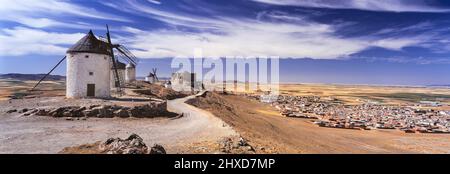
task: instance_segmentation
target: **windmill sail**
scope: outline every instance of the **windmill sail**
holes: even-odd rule
[[[115,47],[118,51],[119,53],[124,59],[125,60],[129,63],[134,64],[132,65],[137,65],[138,61],[138,60],[135,55],[131,53],[125,46],[121,45],[115,45]]]
[[[155,67],[153,70],[153,78],[156,79],[156,82],[159,82],[159,80],[156,74],[157,69]]]

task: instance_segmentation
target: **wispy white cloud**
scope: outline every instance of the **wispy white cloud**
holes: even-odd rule
[[[336,35],[336,30],[341,26],[337,24],[323,24],[311,21],[302,16],[278,12],[259,13],[256,19],[244,18],[231,18],[219,16],[206,17],[178,12],[177,13],[164,11],[140,4],[136,1],[129,0],[127,7],[133,9],[120,8],[121,10],[130,11],[164,22],[170,25],[188,27],[196,31],[189,31],[174,29],[168,29],[144,31],[131,28],[124,28],[123,31],[134,34],[133,37],[124,38],[120,41],[132,47],[136,55],[143,58],[153,58],[183,56],[192,56],[194,48],[203,48],[203,54],[208,57],[229,56],[275,56],[297,58],[302,58],[306,57],[324,59],[342,58],[361,51],[371,47],[380,47],[395,50],[400,50],[407,46],[417,44],[421,41],[416,38],[400,38],[396,37],[388,38],[364,37],[354,38],[344,38]]]
[[[204,29],[213,29],[219,26],[228,24],[221,21],[212,19],[211,16],[207,17],[203,16],[193,15],[188,13],[184,13],[180,11],[176,13],[171,12],[167,11],[161,10],[156,7],[149,6],[139,1],[131,0],[120,1],[122,5],[112,2],[103,2],[104,5],[129,13],[136,15],[147,17],[158,20],[170,25],[177,26],[183,26]]]
[[[420,38],[422,37],[412,37],[408,38],[392,38],[380,39],[376,39],[373,41],[372,41],[370,45],[373,46],[384,48],[392,50],[398,50],[396,51],[402,50],[405,46],[409,46],[418,45],[422,43],[423,39]]]
[[[29,0],[0,0],[0,21],[6,21],[15,22],[31,27],[39,28],[54,27],[81,28],[85,26],[77,24],[70,22],[64,22],[57,20],[57,18],[74,16],[77,17],[83,17],[107,20],[126,22],[130,22],[130,20],[123,17],[112,14],[102,12],[92,8],[88,7],[81,6],[76,4],[61,0],[47,0],[43,1]]]
[[[36,17],[36,18],[18,15],[16,14],[9,14],[1,16],[0,15],[0,20],[17,22],[18,23],[28,27],[37,28],[47,28],[56,27],[63,28],[82,29],[90,29],[99,28],[97,25],[80,22],[63,22],[49,18],[45,17]]]
[[[157,5],[161,4],[161,2],[157,0],[148,0],[149,2],[155,4],[159,4]]]
[[[405,47],[420,43],[420,41],[415,39],[399,38],[384,39],[382,40],[362,38],[346,39],[333,36],[325,32],[317,32],[313,34],[301,33],[275,32],[269,32],[257,29],[258,27],[253,28],[234,28],[226,33],[225,35],[209,33],[189,33],[191,32],[161,30],[148,32],[141,32],[131,38],[124,38],[120,41],[135,49],[133,52],[140,57],[145,58],[154,58],[184,56],[192,56],[194,48],[203,48],[203,56],[210,57],[237,56],[279,56],[282,58],[301,58],[330,59],[343,58],[371,47],[380,47],[393,50],[400,50]],[[269,24],[260,24],[269,27],[279,27],[279,25]],[[300,30],[305,30],[301,27]]]
[[[67,49],[68,45],[71,45],[77,42],[77,41],[86,34],[81,33],[77,33],[69,34],[53,32],[47,32],[42,30],[23,27],[17,27],[9,29],[0,29],[0,56],[16,56],[32,54],[45,55],[63,55]]]
[[[254,1],[268,4],[279,5],[296,6],[318,8],[346,9],[355,9],[373,11],[401,12],[428,12],[437,13],[446,12],[450,12],[450,9],[445,9],[437,7],[432,6],[429,4],[430,0],[252,0]]]
[[[114,40],[130,47],[135,54],[142,58],[154,58],[182,56],[192,56],[194,48],[203,48],[203,55],[209,57],[238,56],[279,56],[283,58],[303,58],[332,59],[346,57],[372,47],[380,47],[393,50],[400,50],[407,46],[420,45],[427,37],[372,37],[368,36],[362,37],[343,37],[337,35],[337,31],[345,22],[341,23],[325,24],[312,21],[305,16],[276,11],[261,12],[254,18],[243,17],[209,16],[200,16],[180,11],[165,11],[155,7],[143,4],[142,1],[127,0],[118,2],[118,1],[101,2],[105,5],[127,13],[143,16],[161,21],[170,26],[163,29],[141,29],[129,26],[113,27],[113,30],[129,33],[125,36],[114,35]],[[50,18],[31,16],[33,11],[28,7],[13,6],[11,9],[0,7],[0,14],[8,10],[14,12],[16,21],[30,27],[16,27],[0,30],[0,55],[51,54],[63,54],[66,49],[84,35],[80,33],[69,34],[50,32],[38,28],[44,28],[55,26],[68,25],[72,28],[96,27],[85,23],[63,23]],[[55,10],[48,13],[59,14],[66,10]],[[64,1],[51,0],[48,2],[57,2],[68,3]],[[106,14],[99,12],[102,17],[111,17]],[[38,7],[43,4],[37,3],[33,5]],[[79,15],[84,11],[74,13]],[[24,0],[17,1],[23,4]],[[39,14],[41,9],[36,9]],[[0,16],[0,20],[6,20]],[[26,13],[19,13],[26,10]]]

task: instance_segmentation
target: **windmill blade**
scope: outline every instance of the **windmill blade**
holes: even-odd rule
[[[106,25],[107,31],[106,36],[107,34],[107,40],[110,47],[111,56],[113,64],[115,81],[115,85],[117,89],[118,92],[121,92],[120,83],[120,81],[117,69],[117,65],[116,65],[117,63],[114,56],[113,45],[111,42],[110,33],[109,34],[109,29],[108,25]]]
[[[42,78],[38,81],[38,83],[29,91],[33,91],[46,77],[53,71],[54,71],[54,68],[55,70],[57,66],[58,67],[62,62],[62,61],[66,59],[66,56],[64,56],[50,71]]]
[[[125,46],[121,45],[115,45],[115,47],[121,55],[125,57],[127,60],[129,62],[135,65],[137,65],[138,61],[138,58],[128,50]]]
[[[134,62],[124,54],[122,52],[118,51],[117,50],[118,57],[123,58],[121,59],[128,63],[130,63],[134,65],[136,65],[135,62]]]
[[[157,68],[155,68],[153,69],[154,75],[157,81],[159,81],[159,80],[156,74]]]
[[[129,63],[136,65],[137,65],[137,59],[133,58],[131,55],[127,55],[127,53],[123,51],[124,50],[118,47],[116,47],[117,52],[123,59],[124,60]]]

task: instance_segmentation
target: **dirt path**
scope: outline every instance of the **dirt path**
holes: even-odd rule
[[[178,113],[182,113],[184,114],[183,118],[176,120],[184,123],[176,125],[179,130],[179,134],[189,134],[188,138],[189,137],[197,137],[194,139],[201,141],[218,140],[223,137],[233,136],[238,134],[229,126],[224,122],[207,111],[197,108],[185,103],[188,100],[202,94],[201,92],[200,94],[179,99],[172,100],[168,101],[168,110],[172,112]]]
[[[168,101],[168,108],[170,111],[186,113],[183,117],[174,119],[158,118],[89,118],[86,120],[77,120],[69,121],[62,118],[56,118],[41,116],[21,116],[18,114],[8,114],[0,115],[0,153],[57,153],[65,147],[81,145],[98,141],[103,141],[111,137],[117,137],[126,138],[132,133],[136,133],[142,137],[147,145],[151,145],[155,143],[161,144],[166,148],[168,153],[192,153],[190,145],[206,142],[215,142],[224,137],[237,134],[230,127],[225,125],[221,120],[216,118],[209,113],[188,105],[183,102],[192,97],[190,97]],[[0,102],[0,108],[6,106],[8,102]],[[30,103],[26,99],[19,102],[25,105]],[[212,148],[210,153],[214,152]],[[6,112],[1,111],[2,114]]]

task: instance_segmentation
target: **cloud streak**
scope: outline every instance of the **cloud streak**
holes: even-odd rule
[[[424,0],[375,0],[252,0],[254,1],[263,3],[267,4],[289,6],[295,6],[315,8],[345,9],[354,9],[372,11],[395,12],[422,12],[437,13],[450,12],[450,9],[445,9],[437,7],[432,6],[426,2],[431,2]]]
[[[38,28],[53,27],[79,28],[83,28],[84,26],[79,24],[75,24],[72,22],[62,22],[55,19],[57,18],[68,17],[72,16],[98,19],[115,21],[126,22],[131,22],[130,20],[124,17],[119,16],[112,14],[102,12],[92,8],[82,6],[64,1],[58,0],[47,0],[43,1],[29,0],[0,0],[0,21],[16,22],[26,26]]]
[[[209,18],[178,12],[168,12],[149,7],[132,0],[128,0],[128,5],[130,9],[120,8],[120,10],[128,11],[159,20],[170,25],[187,27],[195,31],[189,31],[174,29],[167,29],[144,31],[127,28],[123,30],[134,34],[134,36],[120,40],[133,48],[136,55],[143,58],[154,58],[184,56],[192,56],[194,48],[202,48],[204,56],[209,57],[240,56],[279,56],[283,58],[301,58],[332,59],[346,57],[350,55],[372,47],[379,47],[394,50],[400,50],[405,47],[420,43],[420,39],[414,38],[389,37],[385,38],[368,37],[348,38],[339,37],[335,34],[340,24],[323,24],[307,20],[308,17],[279,12],[269,12],[259,13],[256,19],[242,17],[238,19],[219,16],[213,16]]]
[[[81,33],[77,33],[69,34],[53,32],[47,32],[42,30],[23,27],[16,27],[12,29],[4,29],[0,30],[0,56],[17,56],[33,54],[44,55],[64,55],[65,51],[67,50],[67,46],[75,43],[86,34]]]
[[[157,0],[148,0],[149,2],[155,4],[159,4],[157,5],[161,4],[161,2]]]
[[[304,15],[294,14],[289,12],[269,10],[265,11],[257,11],[254,16],[229,16],[208,11],[208,15],[202,15],[181,10],[160,8],[163,4],[156,5],[152,2],[129,0],[123,1],[109,1],[100,3],[120,12],[147,18],[149,23],[160,21],[166,26],[158,29],[148,28],[146,29],[140,26],[118,26],[113,28],[117,33],[113,36],[116,41],[127,46],[140,58],[158,58],[182,56],[192,56],[195,48],[202,48],[204,56],[209,57],[242,56],[278,56],[282,58],[304,58],[327,59],[345,58],[359,52],[375,47],[398,51],[409,46],[429,46],[424,43],[434,38],[426,35],[413,36],[407,35],[388,35],[390,28],[371,35],[356,37],[344,37],[337,34],[342,26],[353,27],[345,21],[328,24],[316,22]],[[50,32],[45,30],[52,27],[64,27],[81,29],[96,28],[96,25],[84,23],[63,21],[45,16],[58,14],[79,16],[100,19],[117,19],[112,16],[96,9],[88,8],[84,11],[80,10],[81,6],[66,1],[50,0],[48,2],[57,4],[52,7],[44,7],[42,1],[33,1],[24,6],[19,6],[29,1],[23,0],[6,2],[14,4],[10,8],[0,7],[0,13],[5,14],[0,20],[13,20],[28,27],[20,26],[5,28],[0,31],[1,44],[0,55],[14,55],[43,54],[47,55],[64,54],[65,50],[84,35],[79,33],[68,34],[57,32]],[[65,12],[69,7],[76,9],[69,14]],[[310,0],[312,1],[300,1],[313,3],[318,1]],[[6,18],[7,14],[15,18]],[[415,28],[408,28],[404,30],[415,30]],[[118,17],[119,21],[126,18]],[[52,42],[48,39],[59,40]],[[145,23],[145,19],[138,22]]]

